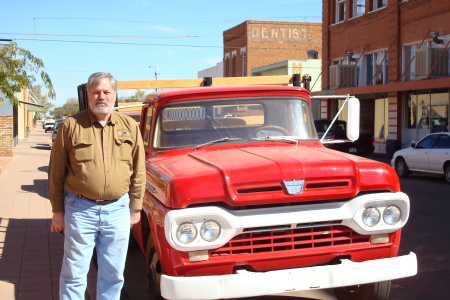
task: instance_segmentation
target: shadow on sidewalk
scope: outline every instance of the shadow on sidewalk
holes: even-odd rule
[[[9,295],[3,296],[2,300],[20,300],[37,299],[41,300],[52,299],[59,299],[59,278],[63,256],[64,240],[64,235],[50,232],[51,219],[10,219],[0,218],[0,223],[1,231],[5,233],[4,243],[0,245],[0,281],[11,284],[14,288],[14,295]],[[86,292],[86,299],[95,299],[95,285],[91,283],[95,281],[96,271],[91,268],[88,275],[88,286]]]
[[[57,299],[58,281],[62,258],[63,236],[49,233],[49,219],[8,219],[2,218],[0,221],[2,231],[5,233],[4,242],[1,246],[2,255],[0,261],[0,280],[14,285],[14,295],[9,299]],[[10,298],[4,298],[6,300]]]
[[[47,150],[47,152],[50,148],[50,145],[47,143],[43,143],[39,144],[40,143],[36,144],[37,145],[33,147],[33,146],[29,148],[33,148],[39,150]]]

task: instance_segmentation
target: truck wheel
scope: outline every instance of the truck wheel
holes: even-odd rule
[[[402,157],[401,157],[397,159],[395,163],[395,170],[398,176],[401,177],[408,177],[409,173],[409,169],[405,161]]]
[[[147,276],[147,286],[148,290],[149,300],[159,300],[163,299],[161,296],[160,284],[160,280],[161,276],[164,272],[160,262],[158,254],[151,235],[148,240],[146,252],[147,252],[146,256]]]
[[[391,285],[391,281],[382,281],[384,282],[379,282],[355,286],[343,287],[334,289],[337,299],[342,300],[387,300],[389,297]]]

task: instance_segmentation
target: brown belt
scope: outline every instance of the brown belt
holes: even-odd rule
[[[84,196],[80,194],[79,196],[87,200],[95,202],[98,204],[105,204],[116,201],[119,199],[114,199],[110,200],[106,199],[92,199]]]

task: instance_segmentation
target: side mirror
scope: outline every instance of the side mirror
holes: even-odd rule
[[[354,97],[352,97],[348,99],[347,121],[347,125],[346,134],[348,139],[352,141],[356,141],[359,137],[360,125],[360,103],[358,99]]]
[[[410,145],[412,148],[416,148],[416,143],[412,142],[414,143],[411,143]]]

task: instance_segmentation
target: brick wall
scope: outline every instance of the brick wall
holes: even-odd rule
[[[319,60],[322,58],[322,23],[296,22],[259,21],[247,21],[227,30],[223,32],[224,52],[224,77],[241,76],[248,76],[252,69],[288,60],[306,60],[308,51],[317,51]],[[227,67],[227,57],[229,60],[229,74],[226,73]],[[233,56],[235,56],[235,70],[233,73]],[[243,73],[243,61],[245,65]]]
[[[0,156],[13,156],[13,116],[11,115],[0,115]]]
[[[325,90],[329,89],[329,68],[331,59],[344,59],[346,50],[350,50],[354,53],[369,53],[383,49],[389,49],[389,82],[397,82],[401,74],[401,58],[402,44],[421,41],[425,38],[430,39],[429,31],[439,31],[442,36],[450,33],[450,0],[411,0],[407,1],[395,0],[390,0],[387,7],[374,11],[369,11],[372,1],[366,1],[366,14],[362,16],[351,18],[351,0],[347,0],[347,19],[340,23],[335,23],[335,0],[323,0],[323,44],[324,58],[322,66],[322,88]]]

